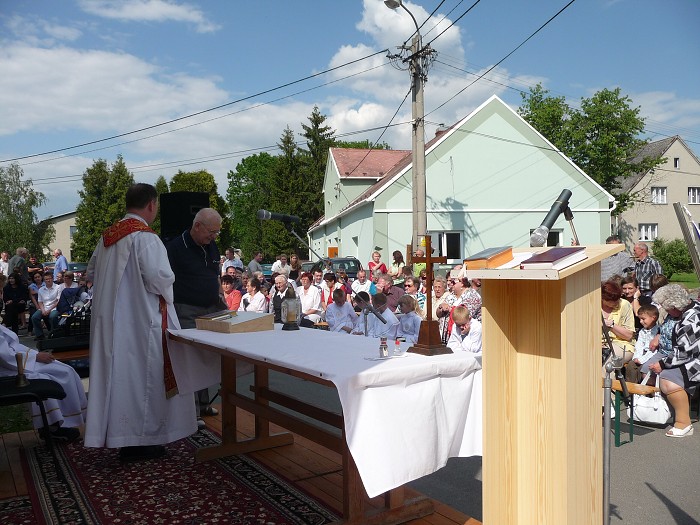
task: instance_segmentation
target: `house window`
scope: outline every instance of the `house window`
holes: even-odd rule
[[[431,234],[431,244],[434,250],[433,255],[436,256],[446,256],[448,260],[448,263],[460,262],[464,259],[463,238],[463,232],[436,232]]]
[[[665,187],[651,187],[651,199],[653,204],[667,204],[667,199],[666,192],[667,188]]]
[[[652,241],[657,238],[658,234],[658,224],[654,223],[650,223],[648,224],[639,224],[638,230],[639,232],[639,241]]]
[[[547,242],[545,246],[550,247],[563,246],[562,242],[563,234],[563,230],[560,229],[556,230],[551,230],[548,234]],[[530,237],[535,230],[530,228]]]
[[[700,204],[700,187],[689,187],[688,190],[688,204]]]
[[[77,226],[70,226],[69,231],[69,235],[71,240],[73,239],[74,235],[77,231]]]
[[[680,158],[676,157],[675,157],[673,161],[675,170],[680,168]]]

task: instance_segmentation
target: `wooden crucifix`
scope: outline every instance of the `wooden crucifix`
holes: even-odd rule
[[[437,355],[451,353],[453,352],[443,344],[440,335],[438,319],[432,319],[432,299],[433,265],[437,263],[447,264],[447,257],[432,257],[431,236],[425,236],[425,257],[411,257],[411,263],[426,263],[426,319],[421,321],[418,341],[408,349],[408,352],[424,355]]]

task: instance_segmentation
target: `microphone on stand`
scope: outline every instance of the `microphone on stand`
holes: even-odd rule
[[[388,324],[386,320],[377,309],[370,304],[369,303],[365,303],[365,309],[375,315],[379,321],[380,321],[384,324]]]
[[[259,209],[257,213],[257,218],[261,220],[277,220],[286,223],[298,223],[301,221],[300,217],[293,215],[289,215],[272,212],[263,209]]]
[[[572,193],[569,189],[564,189],[551,208],[539,227],[535,229],[530,238],[530,247],[540,247],[545,245],[550,231],[560,214],[564,212],[568,207],[568,203]]]

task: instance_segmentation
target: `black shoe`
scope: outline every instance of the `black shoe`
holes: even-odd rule
[[[126,463],[156,459],[162,457],[166,454],[166,450],[164,446],[160,445],[152,445],[150,446],[136,446],[122,447],[119,452],[119,460]]]
[[[69,427],[59,427],[54,430],[50,430],[50,436],[53,441],[58,441],[68,443],[74,441],[80,437],[80,432],[77,428]],[[47,439],[45,429],[41,428],[39,431],[40,438],[45,440]]]

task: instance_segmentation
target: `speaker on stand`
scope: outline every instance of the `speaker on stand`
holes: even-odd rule
[[[191,227],[195,216],[200,209],[209,207],[209,194],[205,192],[173,192],[160,194],[160,201],[159,205],[161,222],[161,237],[164,243],[174,237],[180,235]]]

